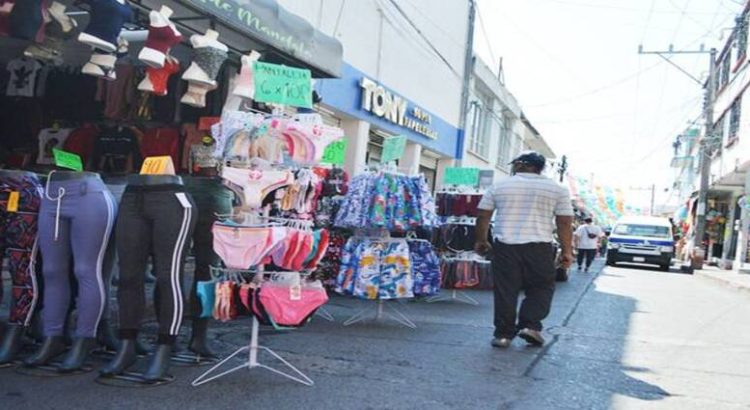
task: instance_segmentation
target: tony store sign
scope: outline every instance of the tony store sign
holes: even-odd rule
[[[388,91],[381,85],[366,77],[362,77],[360,83],[362,94],[361,108],[385,120],[418,133],[434,140],[439,137],[438,132],[431,127],[432,119],[431,115],[415,105],[410,103],[402,97]]]

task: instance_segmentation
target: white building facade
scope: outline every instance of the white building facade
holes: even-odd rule
[[[351,174],[359,173],[366,165],[379,163],[384,138],[401,134],[407,138],[405,153],[398,163],[399,168],[413,172],[423,172],[434,186],[445,167],[452,166],[462,153],[463,133],[460,129],[464,83],[464,68],[471,35],[469,25],[472,3],[468,0],[441,0],[439,8],[431,0],[411,0],[407,2],[387,0],[310,0],[306,1],[280,0],[280,4],[311,22],[317,29],[339,40],[343,44],[345,64],[341,78],[318,80],[315,88],[323,99],[318,108],[326,121],[343,128],[348,141],[345,169]]]

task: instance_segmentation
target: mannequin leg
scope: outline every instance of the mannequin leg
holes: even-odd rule
[[[83,196],[79,202],[80,214],[75,216],[71,225],[72,244],[71,244],[74,262],[74,271],[78,284],[78,307],[77,324],[73,346],[60,367],[60,371],[72,371],[81,368],[90,351],[95,345],[95,339],[98,325],[103,313],[106,298],[104,281],[102,275],[102,263],[116,215],[116,206],[112,197],[108,191],[91,193]]]
[[[145,209],[155,222],[152,241],[153,245],[154,262],[159,290],[159,345],[151,361],[151,365],[143,377],[148,381],[156,381],[166,376],[169,363],[165,358],[169,356],[181,326],[184,310],[184,298],[182,286],[185,253],[195,225],[195,205],[188,194],[180,192],[154,192],[145,197]]]

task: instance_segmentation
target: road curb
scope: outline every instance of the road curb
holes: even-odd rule
[[[713,282],[721,285],[726,287],[750,293],[750,284],[744,284],[738,283],[734,281],[729,278],[723,277],[713,273],[700,270],[695,270],[693,275],[705,278]],[[733,275],[737,273],[733,273],[727,272],[728,275]]]

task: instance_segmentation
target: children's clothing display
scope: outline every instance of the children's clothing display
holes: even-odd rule
[[[462,289],[471,288],[489,290],[493,289],[491,262],[477,257],[460,257],[444,257],[440,266],[441,277],[440,281],[444,289]]]
[[[434,201],[430,193],[424,176],[411,177],[386,173],[376,173],[359,175],[353,178],[349,186],[344,205],[336,217],[335,225],[339,227],[352,228],[368,227],[383,228],[393,231],[403,231],[419,227],[435,227],[440,225],[436,214]]]

